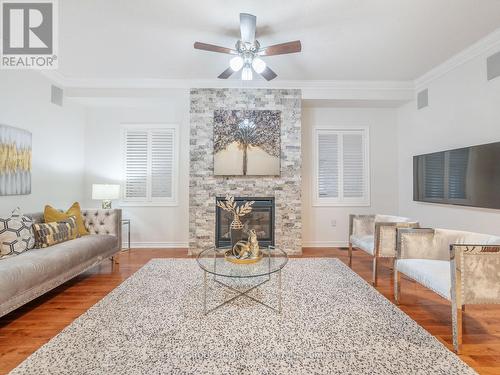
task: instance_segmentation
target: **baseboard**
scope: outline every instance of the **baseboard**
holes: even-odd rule
[[[318,247],[337,247],[335,248],[342,247],[348,247],[348,242],[342,241],[305,241],[301,244],[303,248],[313,247],[311,248]]]
[[[158,248],[188,248],[189,246],[188,242],[131,242],[130,247],[135,249]],[[124,243],[123,244],[123,248],[126,248],[128,244],[126,242]]]
[[[135,249],[160,248],[189,248],[189,242],[131,242],[130,246]],[[348,247],[348,242],[340,241],[307,241],[302,243],[302,248],[316,248],[327,247],[335,248],[344,247]],[[123,248],[126,248],[128,244],[125,241],[123,244]]]

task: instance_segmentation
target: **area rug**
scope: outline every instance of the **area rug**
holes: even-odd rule
[[[283,272],[283,311],[281,315],[262,305],[247,299],[238,299],[205,316],[203,312],[203,274],[193,259],[153,259],[16,368],[11,374],[205,374],[429,374],[475,374],[473,370],[416,323],[341,262],[335,259],[317,258],[313,259],[291,259]],[[254,297],[261,298],[270,304],[276,303],[277,276],[270,283],[252,292]],[[210,280],[209,304],[215,305],[223,299],[231,297],[231,293]]]

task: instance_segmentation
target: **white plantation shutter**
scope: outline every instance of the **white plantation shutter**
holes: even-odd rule
[[[145,200],[147,196],[148,158],[148,135],[147,131],[137,130],[126,131],[125,142],[125,186],[124,195],[126,199],[141,200]]]
[[[363,198],[364,192],[364,157],[363,136],[364,135],[358,132],[356,133],[348,133],[343,135],[343,190],[345,198]]]
[[[169,125],[148,127],[147,125],[129,125],[124,128],[124,166],[125,170],[124,193],[124,201],[131,204],[158,205],[165,205],[176,204],[177,164],[177,127]]]
[[[172,130],[155,130],[151,132],[151,194],[152,198],[168,198],[172,197],[173,185],[174,141],[174,134]]]
[[[369,204],[369,180],[368,145],[368,129],[315,129],[315,144],[316,148],[315,157],[315,205],[363,206]]]
[[[326,133],[319,136],[317,141],[318,143],[318,158],[319,156],[318,165],[318,189],[319,197],[324,198],[339,198],[339,186],[338,182],[339,178],[339,135],[332,133]]]

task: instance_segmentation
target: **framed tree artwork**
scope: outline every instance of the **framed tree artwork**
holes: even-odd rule
[[[215,110],[214,115],[214,174],[220,176],[280,176],[280,164],[281,142],[280,134],[281,122],[281,111],[269,110]]]
[[[0,124],[0,196],[11,195],[26,195],[31,193],[31,169],[32,147],[32,137],[31,133],[25,130]]]

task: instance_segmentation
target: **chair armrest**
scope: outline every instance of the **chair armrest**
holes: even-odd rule
[[[407,228],[397,229],[396,255],[397,259],[439,259],[436,255],[434,240],[434,236],[435,232],[434,229],[428,228],[415,228],[411,229]]]
[[[396,257],[397,232],[398,229],[409,228],[419,228],[419,222],[376,222],[375,225],[374,239],[375,249],[375,255],[382,257]]]
[[[500,245],[468,244],[452,244],[450,248],[451,263],[452,285],[456,287],[452,289],[452,293],[455,292],[461,304],[500,304]]]
[[[349,217],[349,240],[352,235],[362,236],[369,235],[373,235],[374,231],[375,215],[360,215],[350,214]]]

